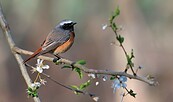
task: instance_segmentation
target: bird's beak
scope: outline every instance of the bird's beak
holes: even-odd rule
[[[73,25],[77,24],[78,23],[74,22]]]

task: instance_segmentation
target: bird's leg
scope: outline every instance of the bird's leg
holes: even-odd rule
[[[58,60],[62,58],[61,56],[54,54],[54,55],[57,59]]]
[[[54,56],[57,57],[53,59],[53,62],[56,62],[62,58],[64,58],[57,54],[54,54]]]

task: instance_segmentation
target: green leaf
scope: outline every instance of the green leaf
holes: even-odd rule
[[[33,89],[29,87],[28,88],[27,90],[28,96],[34,97],[38,97],[38,94],[37,89]]]
[[[32,95],[32,97],[38,97],[38,93],[36,92],[35,91]]]
[[[124,41],[124,37],[121,37],[120,40],[121,45]]]
[[[118,29],[115,23],[112,23],[112,29],[115,31]]]
[[[78,86],[75,85],[71,85],[71,89],[72,88],[75,90],[80,90]],[[81,94],[76,91],[73,92],[77,95],[78,95]]]
[[[74,68],[74,72],[75,70],[78,74],[81,80],[83,78],[83,74],[80,68]]]
[[[62,64],[62,61],[61,63],[59,59],[58,61],[55,57],[53,60],[53,62],[57,65]]]
[[[110,80],[114,80],[116,77],[115,76],[111,76],[110,79]]]
[[[119,34],[116,38],[119,42],[121,45],[124,41],[124,37],[123,37],[120,35]]]
[[[79,88],[81,89],[79,90],[83,90],[91,84],[91,81],[89,79],[88,81],[82,84],[81,84]]]
[[[65,65],[61,68],[72,68],[72,67],[68,65]]]
[[[86,61],[84,60],[80,60],[75,63],[77,63],[83,65],[87,64],[86,63]]]
[[[129,55],[125,56],[127,57],[127,64],[130,65],[131,63],[131,57],[130,59]]]
[[[71,88],[73,88],[74,89],[74,92],[75,94],[79,95],[80,93],[77,90],[83,90],[86,89],[86,87],[88,87],[91,84],[91,81],[89,80],[87,82],[83,83],[79,87],[75,85],[71,85]],[[75,91],[76,90],[76,91]]]
[[[32,88],[28,87],[27,91],[32,91]]]
[[[128,93],[135,98],[137,97],[134,97],[138,94],[136,93],[134,93],[134,91],[130,89],[130,91]]]
[[[75,85],[71,85],[71,89],[72,88],[76,90],[79,90],[79,87]]]
[[[127,60],[127,65],[131,65],[130,66],[134,67],[134,64],[132,60],[134,57],[134,55],[129,56],[129,55],[126,56]],[[133,53],[132,52],[132,54],[133,54]]]
[[[119,37],[119,42],[122,44],[124,41],[124,36],[123,38],[120,34]]]
[[[119,7],[117,7],[111,16],[109,20],[110,22],[111,25],[113,21],[119,14],[120,16],[120,11]]]
[[[120,11],[119,7],[117,7],[114,14],[116,16],[120,15]]]

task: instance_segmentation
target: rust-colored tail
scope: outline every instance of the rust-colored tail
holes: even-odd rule
[[[24,64],[28,61],[40,54],[40,53],[42,50],[42,48],[37,49],[28,59],[27,59],[23,61]]]

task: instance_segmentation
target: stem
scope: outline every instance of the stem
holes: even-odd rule
[[[40,73],[45,76],[52,81],[57,84],[61,86],[74,92],[81,93],[85,95],[89,95],[91,97],[96,96],[93,94],[85,91],[74,89],[59,82],[55,80],[48,75],[44,73]]]
[[[126,57],[127,60],[128,55],[126,50],[125,49],[125,48],[122,43],[120,43],[120,47],[121,47]],[[111,22],[111,26],[110,26],[115,34],[116,37],[118,37],[118,32],[117,34],[116,28],[114,31],[113,26],[113,22]],[[131,70],[134,76],[136,76],[136,73],[135,73],[131,64],[129,64]],[[125,71],[126,73],[128,69],[125,69]]]
[[[40,73],[38,72],[35,80],[33,81],[36,82],[40,76]]]

